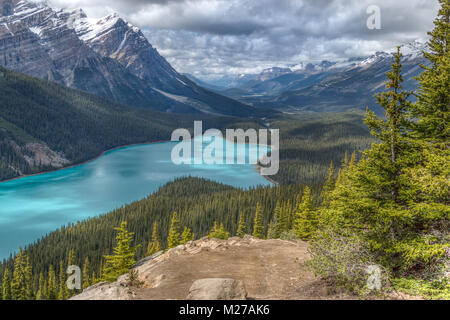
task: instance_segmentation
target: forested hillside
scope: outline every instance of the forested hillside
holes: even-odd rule
[[[319,184],[324,182],[331,161],[337,167],[347,153],[357,152],[367,149],[375,140],[370,134],[363,122],[364,114],[360,111],[355,111],[344,113],[296,114],[286,115],[275,120],[270,127],[280,129],[280,157],[281,161],[279,173],[272,178],[284,184],[298,183]]]
[[[194,120],[204,120],[203,128],[264,128],[261,120],[201,115],[178,115],[122,106],[99,97],[63,87],[53,83],[33,78],[4,69],[0,69],[0,157],[0,180],[53,169],[67,165],[79,163],[93,158],[106,150],[117,146],[170,139],[171,132],[177,128],[192,128]],[[275,180],[283,184],[304,182],[319,183],[324,180],[330,161],[338,162],[344,155],[345,151],[364,150],[372,140],[362,122],[363,114],[357,111],[340,114],[326,114],[278,115],[268,120],[271,128],[279,128],[281,133],[281,169]],[[50,159],[46,162],[34,159],[35,151],[32,144],[38,144],[43,146]]]
[[[122,221],[127,221],[130,232],[134,232],[134,244],[141,245],[137,253],[137,258],[141,258],[146,256],[148,245],[154,235],[152,233],[154,222],[158,224],[157,233],[162,248],[166,248],[168,244],[167,240],[173,212],[177,212],[181,226],[190,228],[197,238],[208,235],[216,220],[234,235],[237,233],[239,219],[242,212],[246,225],[245,232],[250,234],[253,229],[253,217],[257,203],[261,205],[264,233],[268,232],[268,224],[273,217],[273,213],[278,203],[283,212],[286,219],[285,231],[290,230],[294,222],[294,208],[303,188],[297,185],[261,188],[245,191],[239,190],[213,182],[195,178],[187,178],[178,180],[163,187],[156,193],[143,200],[136,202],[105,215],[63,228],[48,235],[41,240],[25,249],[30,258],[34,275],[34,282],[37,287],[40,272],[47,280],[50,265],[56,268],[64,267],[69,263],[82,266],[88,257],[90,268],[90,277],[100,278],[103,260],[103,255],[110,253],[115,243],[114,236],[114,228],[120,225]],[[14,261],[10,260],[5,264],[1,265],[0,274],[4,274],[4,267],[12,268]]]
[[[251,120],[245,120],[237,118],[170,114],[137,108],[125,107],[99,97],[58,85],[54,83],[33,78],[0,68],[0,160],[0,180],[82,162],[94,158],[107,149],[123,145],[164,140],[170,140],[172,131],[177,128],[192,128],[194,120],[203,120],[205,128],[212,127],[221,129],[231,127],[258,127],[259,125]],[[50,156],[62,158],[55,163],[43,164],[42,159],[34,159],[33,144],[37,143]]]

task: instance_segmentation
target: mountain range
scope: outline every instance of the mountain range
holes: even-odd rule
[[[141,107],[165,112],[256,117],[271,113],[270,111],[257,109],[201,87],[176,71],[157,51],[147,40],[141,30],[115,14],[109,15],[99,20],[91,19],[80,9],[70,11],[52,8],[44,2],[36,2],[13,0],[0,0],[0,66],[29,75],[95,94],[125,105]]]
[[[267,69],[259,74],[243,74],[232,77],[228,76],[210,82],[203,80],[202,85],[230,97],[255,106],[306,111],[344,111],[350,109],[365,109],[367,105],[376,110],[376,101],[373,94],[384,90],[385,75],[391,68],[393,61],[393,50],[386,52],[378,52],[371,56],[362,58],[358,57],[338,62],[322,61],[318,63],[308,63],[296,65],[286,68],[275,67]],[[418,40],[401,46],[403,56],[402,61],[403,65],[404,87],[408,90],[415,90],[418,84],[414,78],[422,72],[420,65],[428,63],[421,54],[426,49],[426,45]],[[195,81],[195,77],[189,76]]]

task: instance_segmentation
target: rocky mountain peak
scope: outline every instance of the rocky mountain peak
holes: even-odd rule
[[[255,115],[256,109],[233,100],[216,94],[199,87],[193,82],[177,72],[152,46],[139,28],[124,20],[116,13],[108,15],[100,19],[90,19],[82,9],[72,10],[54,9],[44,1],[36,1],[0,0],[0,66],[33,76],[57,82],[66,86],[99,95],[123,104],[154,109],[167,112],[196,113],[208,113],[241,116]]]

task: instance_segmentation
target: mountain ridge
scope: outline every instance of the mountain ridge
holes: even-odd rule
[[[152,109],[164,112],[237,116],[248,117],[259,117],[272,112],[265,110],[260,110],[198,86],[175,70],[170,65],[147,40],[140,29],[121,18],[116,14],[110,15],[98,20],[89,19],[81,9],[74,10],[54,9],[48,6],[45,2],[37,3],[21,0],[0,0],[0,66],[32,76],[56,82],[63,85],[95,94],[122,104]],[[183,100],[172,98],[173,94],[184,97]],[[199,107],[207,104],[207,108]]]
[[[318,63],[308,63],[293,65],[288,68],[282,68],[276,67],[264,70],[261,74],[239,75],[222,87],[217,87],[215,82],[210,83],[211,88],[220,93],[254,106],[279,108],[285,110],[308,111],[347,111],[354,108],[365,109],[367,105],[374,107],[375,103],[374,94],[384,89],[385,73],[390,70],[393,59],[392,54],[396,49],[392,49],[385,52],[379,52],[367,57],[357,57],[342,61],[322,61]],[[401,49],[404,55],[402,59],[405,82],[404,85],[407,90],[413,90],[417,88],[417,83],[414,78],[421,73],[420,64],[427,65],[427,61],[422,57],[422,52],[427,50],[427,44],[417,40],[402,45]]]

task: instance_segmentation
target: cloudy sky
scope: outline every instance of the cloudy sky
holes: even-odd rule
[[[264,68],[325,60],[338,60],[358,56],[365,56],[381,50],[388,50],[399,44],[426,37],[426,32],[433,28],[432,22],[437,13],[438,7],[437,0],[237,0],[50,0],[56,7],[82,7],[90,17],[98,18],[113,12],[117,12],[129,21],[142,28],[152,44],[178,71],[190,73],[202,78],[217,77],[225,74],[254,73],[260,72]],[[371,30],[367,28],[367,8],[371,5],[377,5],[381,11],[381,30]]]

